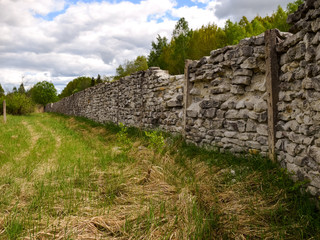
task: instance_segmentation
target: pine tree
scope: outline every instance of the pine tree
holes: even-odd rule
[[[3,90],[1,83],[0,85],[0,97],[4,96],[5,94],[4,88]]]
[[[27,93],[26,92],[24,86],[24,85],[22,82],[20,86],[18,89],[18,93],[23,94]]]

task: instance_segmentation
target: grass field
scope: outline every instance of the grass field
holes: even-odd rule
[[[234,156],[230,154],[222,154],[188,145],[179,137],[164,136],[158,132],[145,132],[122,126],[96,124],[88,120],[52,114],[35,114],[28,116],[9,116],[6,126],[0,120],[0,239],[320,239],[320,214],[307,194],[301,195],[299,188],[303,183],[293,183],[285,172],[269,161],[258,156]]]

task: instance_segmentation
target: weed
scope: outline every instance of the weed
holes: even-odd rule
[[[120,143],[122,151],[123,150],[126,154],[132,147],[132,142],[128,137],[128,129],[123,123],[119,123],[120,130],[117,134],[118,142]]]
[[[163,153],[165,149],[166,144],[165,143],[165,139],[162,134],[161,132],[157,131],[144,131],[145,135],[148,137],[149,143],[148,147],[154,150],[158,153]]]
[[[24,227],[23,224],[22,217],[21,219],[17,210],[17,203],[12,210],[11,214],[9,215],[5,221],[5,232],[9,240],[10,239],[17,239],[18,237],[22,232]]]

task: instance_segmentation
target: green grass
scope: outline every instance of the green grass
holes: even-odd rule
[[[235,156],[231,154],[212,151],[185,143],[181,137],[174,137],[158,131],[146,133],[138,129],[110,124],[102,125],[83,118],[77,118],[54,114],[34,114],[27,116],[8,116],[7,124],[0,123],[0,239],[191,239],[320,239],[320,215],[309,195],[300,193],[300,187],[304,183],[293,183],[285,170],[280,169],[278,165],[256,155],[247,155]]]

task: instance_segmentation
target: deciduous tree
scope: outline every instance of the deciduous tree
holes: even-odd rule
[[[39,82],[33,86],[32,91],[32,98],[34,102],[40,104],[45,105],[51,102],[55,102],[57,99],[57,91],[52,83],[45,81],[41,81],[43,82]]]

